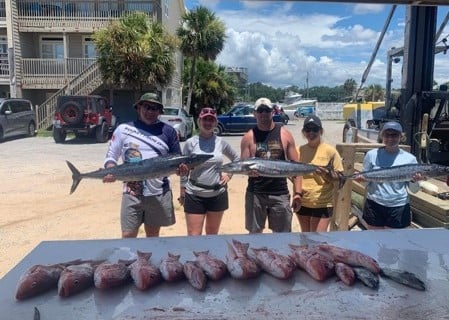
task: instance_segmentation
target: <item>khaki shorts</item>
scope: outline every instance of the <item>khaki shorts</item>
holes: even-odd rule
[[[138,230],[142,223],[149,226],[153,226],[157,227],[173,225],[176,221],[174,212],[172,192],[168,190],[165,194],[150,196],[136,197],[132,195],[124,193],[122,197],[121,210],[121,224],[122,232]]]
[[[290,194],[277,195],[263,194],[257,194],[247,191],[245,197],[245,227],[250,232],[259,232],[264,229],[267,218],[268,218],[268,227],[274,232],[291,232],[292,214],[292,210],[290,204]]]

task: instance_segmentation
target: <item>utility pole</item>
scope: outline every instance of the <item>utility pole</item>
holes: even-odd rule
[[[306,98],[309,98],[309,73],[307,70],[306,77]]]

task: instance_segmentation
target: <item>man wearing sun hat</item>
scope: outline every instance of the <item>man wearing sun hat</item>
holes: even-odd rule
[[[136,162],[146,159],[174,154],[180,154],[181,150],[176,130],[171,126],[158,120],[159,115],[163,113],[163,105],[158,95],[152,92],[143,94],[137,102],[133,105],[137,113],[137,120],[119,125],[113,133],[104,163],[105,167],[116,166],[120,158],[124,162]],[[175,219],[171,188],[168,177],[138,181],[124,182],[121,209],[121,226],[123,238],[136,237],[140,227],[143,222],[147,237],[158,236],[161,226],[168,226],[175,223]],[[108,175],[102,181],[111,182],[115,181],[114,176]],[[182,173],[186,170],[180,167]]]
[[[295,211],[300,208],[302,191],[301,177],[294,177],[293,196],[290,196],[286,178],[276,178],[260,177],[256,171],[250,173],[245,198],[245,227],[251,233],[261,233],[265,227],[266,220],[268,219],[268,227],[274,232],[290,232],[292,219],[292,206]],[[273,118],[273,106],[269,98],[260,98],[255,102],[254,109],[254,114],[257,123],[255,127],[247,132],[243,137],[241,141],[241,158],[242,160],[254,157],[277,160],[283,160],[298,161],[298,155],[294,139],[290,132],[282,126],[274,123]],[[293,199],[291,204],[290,199]]]
[[[363,218],[371,229],[400,228],[405,228],[409,226],[411,222],[411,213],[407,188],[410,182],[385,182],[381,183],[371,182],[366,183],[366,199],[363,210]],[[401,124],[395,121],[385,122],[380,133],[384,146],[379,148],[373,149],[367,152],[364,158],[363,165],[363,171],[366,171],[402,165],[413,164],[417,163],[416,157],[412,154],[400,148],[399,145],[403,137],[403,132]],[[415,181],[423,179],[422,175],[418,173],[413,176],[411,180]],[[359,175],[355,180],[360,182],[364,182],[363,175]],[[409,188],[410,191],[416,192],[420,189]]]

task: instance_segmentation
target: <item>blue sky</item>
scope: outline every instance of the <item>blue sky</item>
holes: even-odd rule
[[[319,2],[271,1],[188,0],[184,0],[187,9],[193,9],[199,5],[208,6],[225,24],[227,37],[225,47],[217,59],[217,63],[231,67],[247,67],[250,82],[260,82],[276,87],[283,87],[294,85],[305,88],[308,73],[309,86],[335,86],[343,84],[346,79],[352,78],[360,85],[362,75],[370,59],[380,33],[391,10],[391,5],[363,4],[340,4]],[[383,41],[365,84],[379,84],[385,87],[386,61],[387,51],[393,47],[398,48],[404,46],[405,6],[398,6]],[[447,55],[438,54],[435,61],[435,82],[442,83],[449,81],[449,51]],[[401,62],[393,66],[393,88],[401,88]],[[441,6],[438,10],[437,31],[449,10],[449,6]],[[439,41],[444,37],[449,37],[449,27],[446,27]]]

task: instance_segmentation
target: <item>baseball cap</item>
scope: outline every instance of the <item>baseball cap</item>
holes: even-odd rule
[[[254,109],[256,112],[258,108],[264,106],[270,109],[273,109],[273,106],[271,102],[268,98],[260,98],[255,102],[254,107]]]
[[[209,116],[213,117],[213,118],[217,119],[217,114],[216,110],[212,108],[206,107],[207,108],[202,108],[199,114],[199,118],[203,118]]]
[[[400,133],[404,132],[403,131],[402,127],[400,123],[393,121],[389,121],[391,122],[386,122],[383,126],[381,132],[385,131],[386,130],[392,130],[396,131]]]
[[[134,105],[134,108],[136,108],[138,104],[142,103],[143,102],[147,102],[159,105],[162,110],[163,108],[163,106],[157,94],[155,93],[144,93],[140,98]]]
[[[305,118],[303,126],[303,128],[307,126],[308,125],[312,124],[317,126],[321,128],[322,128],[322,124],[320,118],[315,115],[309,115],[309,116]]]

